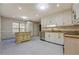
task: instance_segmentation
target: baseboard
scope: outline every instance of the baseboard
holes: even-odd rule
[[[57,43],[52,42],[42,39],[39,40],[43,41],[53,44],[61,46],[65,46],[64,45]]]

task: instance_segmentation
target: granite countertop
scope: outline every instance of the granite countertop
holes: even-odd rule
[[[71,26],[62,26],[52,27],[48,27],[42,28],[42,32],[57,32],[64,33],[65,38],[66,37],[79,38],[79,25],[75,25]]]
[[[57,28],[50,28],[46,29],[43,29],[42,32],[64,32],[62,33],[67,32],[79,32],[79,29],[69,29]]]
[[[74,35],[70,34],[65,34],[64,37],[76,38],[79,38],[79,35],[75,35],[74,33]]]
[[[42,32],[79,32],[79,25],[74,25],[76,26],[63,26],[51,27],[46,27],[42,28]]]

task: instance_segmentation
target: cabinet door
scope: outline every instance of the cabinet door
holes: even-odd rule
[[[79,39],[77,38],[75,38],[65,37],[64,46],[64,53],[68,55],[79,55]]]
[[[72,11],[71,10],[67,10],[67,11],[57,14],[55,19],[56,21],[57,26],[63,26],[72,25]]]
[[[77,24],[79,24],[79,4],[73,4],[73,7],[74,13],[76,16],[75,15],[76,19],[74,19],[74,23]]]
[[[50,36],[50,41],[56,43],[58,43],[58,33],[52,33],[51,31]]]
[[[64,41],[63,34],[61,33],[50,33],[50,41],[55,43],[62,44],[63,46]]]
[[[72,11],[70,10],[71,11],[67,11],[63,13],[63,25],[66,26],[74,24],[72,22]]]
[[[64,41],[63,34],[62,33],[58,33],[46,32],[45,35],[45,40],[49,41],[50,42],[61,44],[63,45]]]
[[[46,41],[50,41],[50,33],[49,32],[45,32],[45,39]]]
[[[63,15],[61,14],[57,14],[59,15],[56,15],[55,21],[58,27],[59,26],[63,26]]]
[[[52,27],[57,26],[56,17],[54,16],[55,17],[50,17],[47,21],[47,27]]]
[[[75,13],[76,11],[76,19],[78,19],[79,17],[79,4],[74,4],[73,7]]]

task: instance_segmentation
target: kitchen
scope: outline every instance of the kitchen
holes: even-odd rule
[[[34,54],[35,53],[35,54],[43,54],[44,53],[45,54],[46,53],[46,54],[64,54],[64,55],[72,55],[73,54],[73,55],[79,54],[79,48],[78,45],[79,45],[78,41],[79,42],[78,38],[79,39],[79,4],[74,4],[74,3],[72,4],[71,2],[70,4],[67,3],[66,5],[65,3],[63,4],[62,2],[61,4],[51,4],[49,3],[49,4],[44,4],[44,6],[42,6],[43,4],[42,5],[37,5],[37,4],[23,4],[21,5],[21,4],[12,4],[10,5],[10,4],[2,4],[0,6],[2,8],[0,12],[1,13],[1,16],[0,16],[0,40],[2,42],[2,41],[11,40],[11,39],[16,39],[16,42],[14,41],[14,42],[7,43],[6,45],[5,42],[4,43],[5,45],[2,46],[2,47],[5,47],[5,49],[3,49],[3,51],[5,55],[5,51],[8,55],[9,51],[10,51],[10,54],[14,53],[14,54],[17,54],[18,53],[19,54],[19,53],[21,54],[20,52],[25,53],[25,54],[30,54],[33,53]],[[11,47],[10,50],[9,50],[9,48],[7,48],[8,49],[8,53],[6,49],[7,46]],[[26,16],[21,16],[21,15],[28,15],[29,17],[26,17]],[[21,7],[16,8],[17,6],[18,5],[21,6]],[[20,45],[21,47],[19,47],[19,43],[23,45]],[[12,13],[10,10],[14,10]],[[10,45],[11,44],[13,45],[13,47]],[[19,52],[18,52],[18,49],[20,49]],[[14,53],[14,51],[16,52],[17,51],[17,53]],[[25,47],[25,48],[21,48],[21,47]],[[56,48],[56,47],[60,47],[60,48]],[[22,43],[22,41],[25,41]],[[62,50],[63,50],[63,53],[62,53]],[[17,48],[16,50],[15,47]],[[46,6],[45,8],[44,6]],[[17,11],[17,9],[19,10]],[[38,11],[37,9],[39,9]],[[14,17],[13,15],[15,15]],[[33,36],[34,38],[32,38]],[[29,41],[27,41],[28,39]],[[29,47],[29,45],[31,46]],[[56,45],[56,47],[54,45]],[[61,47],[63,47],[62,49]],[[32,50],[31,48],[33,48]],[[23,49],[22,51],[21,49]],[[54,51],[52,52],[52,50]],[[12,50],[13,50],[13,53]],[[61,53],[60,53],[61,50]],[[14,6],[12,7],[12,6]],[[48,7],[50,7],[48,8]],[[5,10],[5,9],[7,9]],[[29,18],[29,17],[31,17]],[[39,25],[41,25],[39,26]],[[40,37],[38,38],[38,37]],[[41,41],[43,41],[41,42]],[[31,42],[29,43],[29,42]],[[7,45],[7,44],[9,44]],[[36,46],[38,46],[36,47]],[[58,49],[56,50],[56,49]],[[23,50],[25,50],[23,51]],[[29,51],[29,50],[31,50]],[[39,51],[41,51],[39,52]],[[27,53],[27,52],[29,52]],[[48,5],[49,5],[49,6]],[[26,7],[25,6],[26,6]],[[36,8],[35,8],[36,7]],[[13,9],[12,8],[13,8]],[[15,10],[14,9],[15,9]],[[20,16],[21,16],[21,17]],[[19,33],[19,34],[18,34]],[[8,35],[7,35],[8,34]],[[27,42],[26,41],[27,41]],[[14,42],[15,42],[15,43]],[[33,45],[34,44],[34,45]],[[17,46],[18,46],[18,47]],[[51,46],[51,47],[50,47]],[[53,47],[52,46],[53,46]],[[19,47],[19,48],[18,48]],[[52,48],[51,48],[52,47]],[[45,49],[46,48],[46,49]],[[55,50],[55,51],[54,50]],[[25,52],[26,51],[26,52]],[[49,52],[50,51],[50,52]]]

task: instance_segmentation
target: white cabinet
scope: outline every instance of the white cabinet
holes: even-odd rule
[[[62,18],[63,24],[65,26],[72,25],[73,24],[72,21],[73,21],[72,16],[72,10],[68,10],[70,11],[65,11],[62,16],[63,16],[63,20]]]
[[[79,4],[73,4],[73,8],[76,15],[76,19],[78,19],[79,17]]]
[[[64,43],[64,38],[63,33],[57,33],[49,32],[45,32],[45,40],[51,42],[61,44],[63,45]]]
[[[73,23],[72,12],[71,8],[70,10],[64,11],[53,15],[49,15],[49,16],[42,19],[41,21],[42,27],[47,27],[51,25],[62,26],[66,26],[74,24]]]
[[[42,27],[46,27],[47,23],[47,19],[46,18],[42,18],[44,19],[41,19],[41,25]]]
[[[50,33],[49,32],[45,32],[45,39],[46,41],[50,41]]]
[[[48,20],[47,23],[47,27],[51,27],[56,25],[57,27],[57,23],[55,18],[52,18]]]
[[[65,11],[56,15],[56,20],[57,26],[66,26],[74,24],[72,22],[72,11],[70,10],[66,10],[68,11]]]
[[[63,16],[60,12],[60,14],[57,14],[55,18],[55,19],[57,26],[63,26]]]
[[[73,23],[75,24],[79,24],[79,4],[73,4],[73,5],[74,17],[73,15],[74,18]]]
[[[50,40],[53,40],[51,41],[55,43],[62,44],[63,46],[64,41],[63,34],[61,33],[50,33]]]

